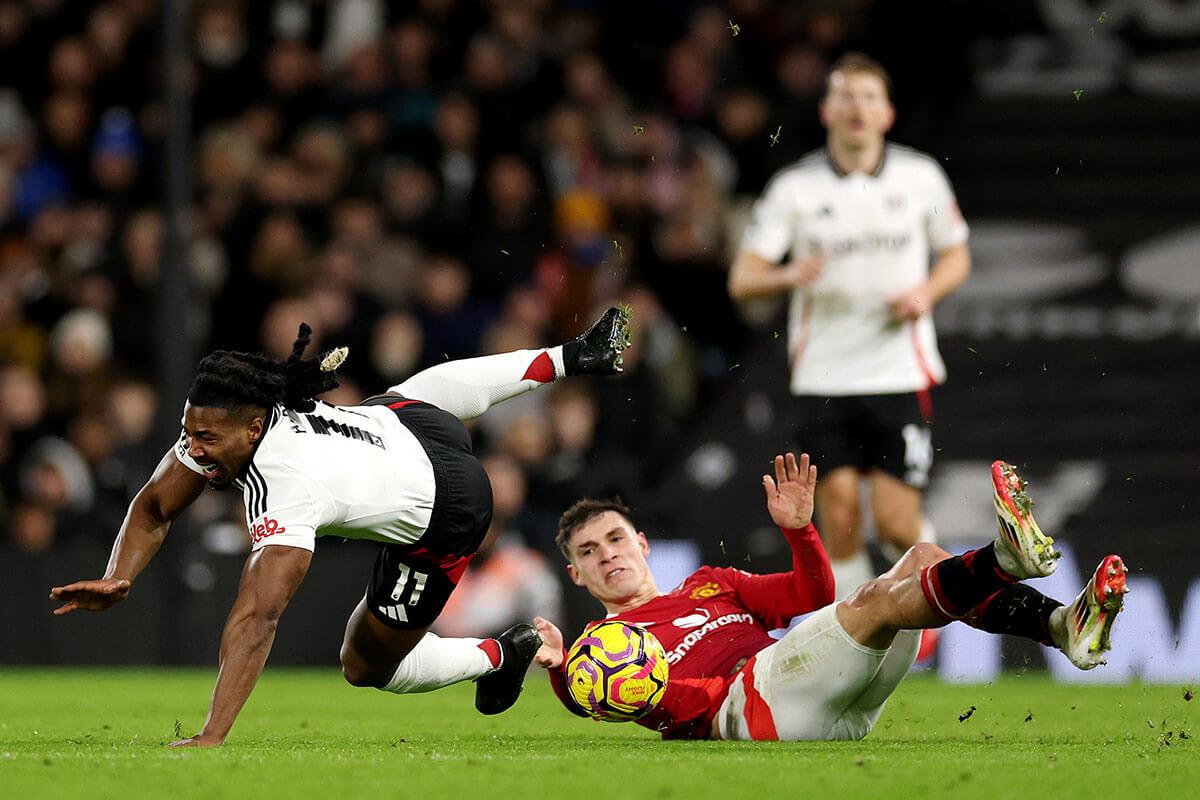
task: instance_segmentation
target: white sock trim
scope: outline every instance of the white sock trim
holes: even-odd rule
[[[552,361],[554,368],[556,378],[566,377],[563,349],[563,345],[559,345],[546,350]]]

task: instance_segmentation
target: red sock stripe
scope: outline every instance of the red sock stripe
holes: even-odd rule
[[[922,570],[920,574],[920,583],[922,591],[928,603],[934,612],[948,621],[959,620],[965,615],[952,603],[946,598],[940,584],[939,573],[936,564]]]
[[[548,352],[543,350],[530,364],[521,380],[533,380],[539,383],[548,383],[553,381],[555,377],[555,372],[553,362]]]
[[[1015,583],[1019,581],[1019,578],[1008,573],[998,566],[996,566],[993,571],[996,577],[1009,584]]]
[[[476,646],[487,655],[494,670],[499,667],[502,659],[500,646],[497,640],[493,639],[486,639]]]
[[[771,711],[765,700],[754,686],[754,668],[756,661],[756,655],[748,661],[742,671],[742,680],[746,698],[744,713],[748,731],[752,739],[756,741],[778,741],[778,735]]]

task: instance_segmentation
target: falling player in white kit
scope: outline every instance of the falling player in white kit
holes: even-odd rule
[[[101,611],[124,599],[165,538],[170,523],[208,487],[238,487],[243,495],[252,548],[221,641],[219,671],[206,723],[197,735],[173,744],[209,747],[223,742],[262,671],[273,642],[278,619],[306,574],[319,535],[369,540],[381,544],[368,590],[349,619],[341,652],[342,672],[349,683],[400,694],[428,691],[466,680],[476,680],[476,708],[487,715],[502,712],[517,701],[527,669],[541,641],[530,625],[518,625],[494,639],[441,638],[428,631],[486,533],[492,516],[492,490],[461,420],[477,417],[493,405],[566,375],[619,373],[628,338],[628,309],[611,308],[581,338],[547,350],[526,350],[439,364],[356,406],[338,407],[313,399],[338,385],[335,370],[347,354],[344,347],[312,360],[302,358],[312,331],[303,324],[289,360],[282,362],[260,355],[217,351],[201,361],[184,409],[183,434],[130,505],[103,578],[53,588],[51,597],[64,603],[53,612],[59,616],[80,609]]]
[[[729,292],[737,300],[790,294],[788,353],[797,418],[796,441],[822,469],[816,508],[828,546],[840,598],[874,576],[860,536],[860,478],[868,478],[875,523],[886,551],[897,556],[922,537],[921,495],[932,463],[930,386],[944,382],[946,371],[937,349],[931,312],[935,304],[961,284],[969,274],[968,230],[945,174],[932,157],[885,141],[895,117],[888,76],[879,64],[860,54],[848,54],[832,66],[819,113],[828,132],[827,145],[774,176],[757,205],[729,277]],[[790,252],[790,262],[776,266]]]

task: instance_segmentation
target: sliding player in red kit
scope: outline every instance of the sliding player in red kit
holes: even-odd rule
[[[655,634],[668,654],[670,677],[662,701],[638,723],[671,738],[764,740],[859,739],[868,734],[916,657],[921,631],[959,620],[985,631],[1023,636],[1062,650],[1077,667],[1088,670],[1102,663],[1125,588],[1125,568],[1118,556],[1105,557],[1079,596],[1069,606],[1044,596],[1019,581],[1052,574],[1058,554],[1033,519],[1025,485],[1010,465],[997,461],[991,473],[1000,535],[988,546],[954,557],[932,544],[918,543],[890,570],[835,605],[830,563],[811,520],[817,471],[805,453],[798,460],[791,453],[774,459],[774,476],[763,475],[768,511],[793,550],[793,570],[782,574],[754,575],[733,568],[701,567],[672,592],[660,594],[647,565],[648,541],[633,525],[627,508],[615,501],[582,500],[561,516],[557,542],[568,561],[568,575],[603,604],[610,618],[638,625]],[[568,709],[582,715],[567,696],[563,635],[551,622],[539,617],[533,621],[543,643],[533,660],[549,670],[552,687]],[[767,631],[788,625],[793,616],[815,612],[777,641]]]

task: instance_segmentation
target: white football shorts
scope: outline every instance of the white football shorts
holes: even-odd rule
[[[736,676],[716,717],[719,738],[739,740],[856,740],[865,737],[879,719],[887,700],[913,665],[920,645],[920,631],[900,631],[889,650],[877,650],[855,642],[836,619],[836,605],[830,604],[803,621],[774,644],[757,653]]]

